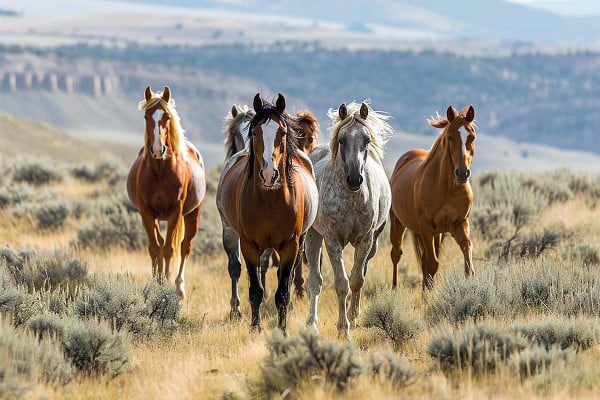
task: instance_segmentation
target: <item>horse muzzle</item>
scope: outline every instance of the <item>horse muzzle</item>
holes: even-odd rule
[[[459,183],[467,183],[471,175],[471,172],[469,168],[462,170],[458,168],[454,170],[454,174],[456,182]]]
[[[349,174],[346,178],[347,185],[350,190],[350,191],[355,192],[359,190],[364,179],[363,179],[362,175],[353,176]]]
[[[161,144],[160,146],[153,146],[150,148],[150,152],[151,156],[155,159],[159,159],[166,160],[168,157],[168,147],[164,145]]]
[[[259,175],[263,184],[264,188],[271,189],[277,187],[281,180],[279,171],[276,169],[265,168],[260,170]]]

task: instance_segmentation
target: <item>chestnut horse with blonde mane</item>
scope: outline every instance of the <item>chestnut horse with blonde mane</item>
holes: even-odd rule
[[[278,271],[278,287],[274,297],[278,313],[278,326],[285,334],[291,284],[296,267],[301,261],[301,252],[305,235],[315,218],[318,204],[318,194],[310,159],[298,148],[297,139],[300,129],[296,120],[285,112],[285,99],[280,93],[274,105],[263,102],[258,93],[254,98],[253,107],[256,114],[250,123],[248,135],[248,151],[238,152],[227,161],[222,172],[217,191],[217,206],[221,216],[223,228],[223,245],[228,257],[228,268],[232,283],[231,306],[230,317],[241,318],[238,282],[241,273],[240,248],[245,261],[250,283],[249,296],[252,312],[251,329],[261,330],[260,307],[264,297],[264,288],[260,275],[260,258],[266,250],[274,249],[280,257],[280,265]]]
[[[469,236],[469,217],[473,202],[473,195],[469,181],[471,174],[470,168],[474,153],[476,133],[474,123],[475,111],[472,105],[463,108],[458,113],[451,105],[447,110],[447,117],[428,120],[429,125],[443,130],[429,151],[421,149],[414,149],[403,154],[397,162],[390,181],[392,192],[392,208],[390,212],[390,238],[392,246],[391,255],[393,266],[393,287],[397,287],[397,266],[402,254],[402,241],[406,229],[412,230],[414,246],[421,265],[423,276],[422,286],[424,290],[433,288],[433,280],[439,265],[438,257],[443,233],[450,232],[463,253],[465,276],[474,275],[472,260],[472,243]]]
[[[233,104],[232,109],[227,114],[224,120],[224,125],[226,160],[238,152],[244,150],[248,150],[246,139],[242,133],[243,129],[247,129],[256,112],[245,105],[241,106]],[[297,124],[300,129],[300,134],[297,139],[298,147],[308,155],[318,146],[319,123],[316,117],[309,110],[304,110],[296,112],[296,120]],[[277,267],[281,264],[277,253],[271,249],[264,252],[260,262],[261,277],[266,298],[266,275],[269,265],[269,261],[272,261],[272,265]],[[302,264],[296,270],[294,276],[295,293],[298,297],[302,298],[304,294],[304,281]]]
[[[164,279],[169,279],[171,262],[178,267],[178,274],[175,280],[177,292],[181,298],[185,298],[184,274],[186,262],[191,250],[191,242],[197,232],[206,189],[205,170],[202,157],[194,145],[186,141],[169,87],[165,87],[163,92],[154,93],[148,85],[139,107],[144,113],[145,123],[145,143],[129,172],[127,183],[127,189],[130,200],[140,212],[149,243],[148,249],[151,259],[153,276],[162,283]],[[167,220],[167,230],[165,239],[161,236],[159,220]]]

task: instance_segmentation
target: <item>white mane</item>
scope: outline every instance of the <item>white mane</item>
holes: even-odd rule
[[[393,133],[393,129],[387,121],[391,116],[381,112],[372,110],[368,100],[363,101],[367,106],[369,111],[366,119],[363,119],[360,115],[361,104],[354,102],[346,105],[349,114],[342,120],[339,115],[338,109],[329,109],[327,115],[332,121],[330,147],[333,159],[337,151],[339,134],[342,129],[351,125],[356,122],[358,122],[365,126],[371,137],[370,148],[382,161],[383,159],[385,145]]]

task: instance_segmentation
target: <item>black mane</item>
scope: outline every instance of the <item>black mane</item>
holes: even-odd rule
[[[254,174],[254,158],[253,131],[259,124],[263,120],[276,118],[284,121],[287,127],[285,134],[286,140],[286,180],[289,185],[293,183],[292,179],[293,159],[297,156],[298,146],[298,138],[302,130],[296,118],[284,112],[280,113],[274,105],[266,103],[256,113],[249,125],[248,131],[249,147],[249,159],[248,163],[249,179]]]

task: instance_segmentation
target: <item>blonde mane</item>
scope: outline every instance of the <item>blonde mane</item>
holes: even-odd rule
[[[187,150],[185,132],[181,125],[180,118],[175,108],[175,102],[172,97],[167,103],[162,98],[163,92],[152,92],[152,97],[148,100],[143,100],[138,103],[138,109],[144,112],[160,103],[169,114],[170,118],[170,133],[171,146],[174,152],[187,158]],[[148,142],[146,139],[143,156],[145,157],[148,151]]]
[[[381,160],[383,160],[385,145],[393,133],[393,129],[387,121],[391,116],[378,111],[374,111],[371,107],[368,100],[364,101],[368,108],[368,114],[365,120],[360,115],[361,104],[354,102],[346,105],[349,114],[343,120],[340,118],[338,109],[329,109],[327,115],[332,121],[330,145],[330,149],[332,154],[331,160],[336,159],[339,143],[339,137],[341,130],[357,122],[365,126],[370,136],[371,141],[369,145],[369,150]]]
[[[447,137],[447,133],[450,128],[458,125],[462,125],[466,116],[469,106],[467,105],[457,112],[456,116],[453,121],[448,123],[443,129],[434,142],[427,156],[423,162],[423,166],[430,161],[436,153],[441,144],[443,139]],[[447,122],[447,118],[443,117],[436,111],[436,117],[432,117],[427,120],[428,124],[433,126]],[[474,121],[468,124],[473,128],[474,132],[477,130],[477,126]]]

